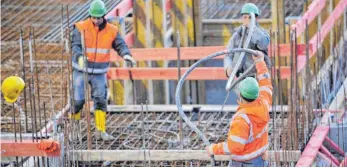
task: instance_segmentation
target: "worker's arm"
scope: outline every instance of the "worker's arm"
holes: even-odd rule
[[[117,52],[119,56],[124,57],[126,55],[131,55],[130,52],[130,51],[127,45],[123,39],[118,32],[117,35],[112,44],[113,49]]]
[[[209,147],[210,149],[210,154],[219,155],[238,155],[242,152],[244,151],[244,147],[249,137],[249,126],[245,120],[240,116],[238,116],[232,120],[229,131],[227,139],[225,142],[217,143],[219,144],[214,144]]]
[[[133,66],[136,66],[136,62],[131,56],[130,50],[129,49],[127,45],[123,39],[118,32],[117,35],[115,39],[112,44],[113,49],[115,49],[120,56],[123,57],[124,60],[129,61],[131,62]]]
[[[271,105],[272,103],[272,96],[273,88],[271,82],[271,77],[268,69],[264,60],[264,54],[259,51],[257,52],[261,54],[260,55],[256,57],[254,55],[253,57],[256,64],[257,78],[259,85],[260,93],[260,97],[263,101],[264,99],[268,105]]]
[[[78,58],[83,55],[82,53],[82,49],[81,34],[76,27],[75,27],[72,32],[72,42],[71,40],[72,46],[72,52],[73,60],[77,62],[78,62]]]

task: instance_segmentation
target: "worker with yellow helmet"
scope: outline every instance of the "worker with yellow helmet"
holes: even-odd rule
[[[19,96],[23,90],[25,86],[25,83],[23,79],[17,76],[9,76],[11,77],[7,77],[2,83],[1,87],[1,91],[4,97],[5,101],[9,103],[13,103],[16,102]]]

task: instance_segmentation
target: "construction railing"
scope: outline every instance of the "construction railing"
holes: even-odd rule
[[[327,137],[330,128],[329,125],[332,122],[330,117],[332,112],[328,111],[324,113],[320,123],[314,131],[312,136],[306,146],[299,160],[296,165],[300,167],[306,167],[311,166],[318,154],[320,157],[329,161],[333,161],[332,166],[338,166],[337,159],[333,157],[333,155],[326,150],[324,150],[323,142],[328,140],[331,146],[335,147],[335,150],[341,151],[337,145]],[[340,0],[334,9],[321,27],[309,41],[309,43],[313,45],[312,47],[312,51],[309,56],[310,59],[317,53],[328,33],[331,32],[336,22],[346,11],[347,1],[343,0]],[[308,8],[308,10],[303,16],[296,24],[291,27],[292,29],[297,31],[297,37],[301,36],[305,29],[307,24],[310,24],[322,11],[326,4],[326,0],[314,0]],[[343,91],[343,88],[347,87],[347,78],[328,110],[335,110],[339,107],[335,107],[336,101],[345,99],[341,95]],[[298,57],[298,64],[297,71],[299,72],[303,70],[305,66],[310,61],[303,55]],[[323,149],[324,154],[320,153],[318,149]],[[332,3],[332,1],[329,2]]]

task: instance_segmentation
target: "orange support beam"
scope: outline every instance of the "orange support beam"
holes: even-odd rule
[[[177,60],[177,48],[135,48],[130,50],[135,60],[140,61],[146,61],[150,60],[154,61],[163,60]],[[181,60],[198,60],[216,52],[221,51],[226,49],[226,47],[224,46],[206,46],[204,47],[181,47]],[[279,47],[279,55],[282,57],[290,56],[290,44],[280,44]],[[298,55],[304,55],[306,52],[306,46],[303,44],[299,44],[298,46],[297,44],[298,51]],[[111,61],[122,61],[122,59],[118,56],[116,52],[112,52],[111,55]],[[276,54],[278,49],[277,45],[275,46]],[[222,57],[218,57],[215,59],[221,59],[224,57],[220,56]],[[269,45],[269,53],[271,52],[271,48]],[[310,50],[312,50],[312,48],[310,45]]]
[[[323,143],[325,138],[329,131],[329,126],[318,126],[315,130],[310,140],[307,144],[299,160],[296,165],[296,167],[309,167],[313,162],[317,155],[318,151]]]
[[[319,44],[323,44],[322,43],[324,39],[333,27],[336,20],[343,14],[344,10],[347,6],[347,0],[341,0],[337,5],[333,12],[331,14],[324,23],[322,27],[321,26],[321,31],[316,33],[310,40],[309,43],[312,44],[312,52],[310,52],[309,57],[309,59],[316,54],[318,47]],[[298,60],[298,72],[300,72],[305,66],[307,62],[306,57],[305,55],[297,54],[299,55]],[[318,41],[317,42],[317,37],[319,37]]]
[[[177,80],[178,76],[178,68],[110,68],[107,76],[109,80],[119,80],[117,79],[126,80],[130,79],[129,74],[130,70],[132,73],[133,79],[140,80],[146,79],[155,80]],[[224,68],[220,67],[198,67],[186,78],[189,80],[227,80],[225,75]],[[290,67],[281,67],[281,79],[288,78],[290,75]],[[186,68],[181,68],[181,76],[186,72],[188,68],[184,67]]]
[[[293,25],[292,24],[291,29],[294,30],[296,29],[296,36],[299,38],[304,31],[306,26],[306,19],[309,25],[321,11],[322,11],[326,4],[326,0],[316,0],[310,4],[307,11],[305,13],[300,19],[300,20],[296,22],[297,23]]]
[[[59,146],[59,147],[56,151],[49,153],[44,150],[39,150],[38,148],[39,142],[32,142],[32,140],[24,140],[21,142],[16,142],[12,140],[1,140],[1,157],[5,157],[22,156],[41,156],[45,157],[50,156],[56,156],[56,157],[60,156],[60,146],[58,142],[56,142]]]

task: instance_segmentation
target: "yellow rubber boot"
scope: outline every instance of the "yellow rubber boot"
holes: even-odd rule
[[[105,112],[101,110],[96,110],[95,113],[95,123],[97,131],[96,132],[96,136],[94,136],[98,139],[101,139],[105,141],[112,140],[113,140],[116,138],[111,135],[106,133],[106,112]]]
[[[78,122],[81,118],[81,116],[80,112],[73,114],[69,114],[69,118],[74,120],[78,120]]]
[[[105,132],[106,130],[106,112],[105,112],[101,110],[95,110],[95,123],[96,129],[102,132]]]

